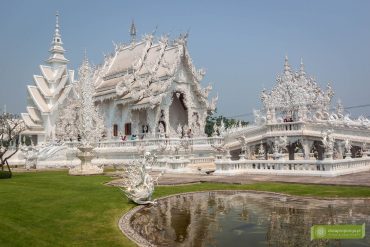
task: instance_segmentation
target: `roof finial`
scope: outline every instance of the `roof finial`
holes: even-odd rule
[[[84,61],[88,61],[87,53],[87,49],[85,47],[84,52]]]
[[[136,27],[133,19],[132,22],[130,29],[131,43],[135,43],[136,39]]]
[[[286,55],[285,57],[284,70],[285,73],[291,72],[291,70],[288,60],[288,56]]]
[[[64,57],[64,53],[65,51],[62,45],[63,45],[62,39],[61,38],[59,22],[59,13],[57,10],[56,15],[56,21],[53,39],[51,46],[52,45],[49,51],[51,54],[48,60],[49,63],[56,64],[65,64],[69,61]]]
[[[60,12],[56,11],[56,28],[59,28],[59,13]]]
[[[300,67],[300,74],[301,76],[305,76],[306,73],[305,72],[303,60],[302,56],[301,58]]]

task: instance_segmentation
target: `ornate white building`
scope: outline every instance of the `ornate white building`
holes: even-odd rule
[[[94,102],[104,119],[105,133],[96,145],[97,157],[91,162],[100,165],[123,165],[143,154],[145,150],[158,152],[157,169],[181,172],[197,171],[199,163],[215,164],[217,174],[257,173],[261,174],[333,176],[362,171],[370,169],[370,153],[368,149],[370,142],[370,120],[363,117],[352,119],[345,113],[342,105],[338,104],[335,112],[330,110],[332,103],[333,91],[330,84],[323,91],[318,85],[315,80],[307,75],[302,62],[298,71],[293,71],[286,57],[283,73],[277,77],[275,87],[269,92],[263,90],[261,97],[263,108],[255,112],[255,123],[246,127],[238,126],[225,130],[224,125],[213,127],[219,135],[205,137],[204,130],[207,114],[215,109],[217,97],[209,101],[208,96],[212,86],[202,88],[200,83],[204,75],[204,70],[196,70],[189,55],[187,44],[187,34],[171,41],[165,35],[157,40],[152,34],[146,35],[139,41],[136,40],[136,29],[133,23],[130,30],[131,43],[115,45],[114,51],[104,58],[104,62],[95,68],[92,78],[94,85]],[[28,128],[23,134],[32,136],[34,143],[53,143],[45,147],[38,148],[37,167],[75,166],[79,162],[76,156],[79,143],[77,133],[74,137],[69,136],[57,144],[48,141],[56,139],[56,123],[61,107],[68,110],[66,98],[73,99],[79,95],[79,83],[74,83],[74,72],[67,69],[67,60],[64,56],[57,15],[57,23],[47,66],[40,65],[42,76],[34,76],[35,86],[28,86],[29,96],[27,111],[22,116]],[[20,155],[13,159],[13,164],[26,162]]]
[[[263,90],[261,96],[263,108],[258,111],[254,111],[255,117],[255,123],[245,127],[235,127],[224,131],[224,149],[229,150],[229,154],[216,160],[217,173],[224,174],[247,173],[293,175],[306,175],[333,176],[361,171],[370,169],[370,162],[368,146],[370,142],[370,120],[361,116],[357,119],[350,119],[349,114],[345,114],[343,107],[339,101],[335,111],[330,111],[331,101],[334,94],[331,85],[327,85],[326,90],[322,90],[313,78],[306,75],[302,60],[299,71],[294,72],[291,68],[286,57],[283,73],[277,77],[275,87],[269,92]]]
[[[212,86],[202,88],[200,83],[205,73],[201,70],[196,70],[190,57],[187,46],[187,35],[182,35],[177,39],[170,41],[166,35],[157,40],[151,35],[145,35],[142,40],[136,41],[136,29],[133,23],[130,31],[132,39],[130,44],[116,45],[114,52],[105,57],[103,64],[96,69],[94,82],[96,86],[95,99],[105,117],[106,125],[110,130],[107,134],[109,139],[119,136],[125,138],[136,136],[142,139],[143,135],[153,137],[157,134],[169,136],[176,135],[181,128],[183,132],[191,131],[194,136],[204,136],[205,120],[209,112],[215,110],[216,98],[208,102],[208,96]]]
[[[208,96],[212,86],[202,88],[200,84],[205,73],[203,69],[198,70],[194,67],[187,48],[187,34],[171,41],[165,35],[157,40],[152,34],[144,36],[142,40],[136,42],[136,29],[133,22],[130,31],[132,39],[130,44],[117,44],[113,53],[105,57],[104,62],[95,69],[93,81],[95,86],[95,101],[105,119],[106,135],[107,139],[123,138],[128,139],[159,136],[178,136],[179,130],[183,135],[204,136],[205,121],[207,114],[215,109],[217,97],[209,101]],[[34,143],[41,143],[56,139],[56,123],[58,115],[58,110],[65,102],[66,98],[75,97],[73,91],[77,89],[74,79],[74,71],[66,69],[68,61],[64,56],[57,13],[57,18],[54,36],[50,53],[50,57],[47,61],[48,65],[40,65],[42,76],[34,75],[34,85],[28,86],[29,98],[27,105],[27,113],[21,113],[28,130],[23,134],[32,136]]]
[[[66,98],[71,97],[71,93],[73,92],[73,85],[75,81],[74,76],[74,71],[68,69],[67,65],[69,61],[64,57],[64,50],[60,32],[59,21],[59,16],[57,13],[56,18],[56,23],[54,35],[49,52],[50,52],[50,56],[47,61],[47,65],[40,65],[41,75],[34,75],[33,77],[34,85],[27,86],[28,91],[27,108],[27,113],[22,113],[21,115],[28,129],[23,134],[31,137],[34,144],[41,143],[56,139],[55,138],[56,128],[56,123],[58,115],[58,111],[63,104]]]

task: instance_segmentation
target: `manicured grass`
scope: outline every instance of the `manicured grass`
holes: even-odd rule
[[[120,231],[117,225],[119,218],[135,205],[126,199],[118,188],[102,185],[110,180],[110,177],[100,176],[80,177],[68,176],[66,172],[39,172],[37,173],[14,173],[13,178],[0,180],[0,246],[100,246],[135,246]],[[279,192],[295,195],[337,197],[370,197],[370,188],[362,187],[310,185],[275,183],[259,183],[244,185],[207,183],[179,186],[158,186],[153,196],[158,197],[185,192],[207,190],[223,190],[227,189],[244,190],[243,189]]]

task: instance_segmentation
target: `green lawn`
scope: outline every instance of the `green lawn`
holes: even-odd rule
[[[135,206],[124,197],[119,189],[103,185],[110,177],[101,176],[81,177],[68,176],[66,172],[39,172],[37,173],[15,173],[12,179],[0,179],[0,246],[100,246],[134,246],[119,230],[117,224],[120,217],[128,210]],[[203,183],[183,186],[161,186],[156,189],[155,197],[190,191],[234,189],[240,190],[248,189],[279,192],[297,195],[315,196],[370,197],[370,188],[362,187],[336,186],[289,184],[279,183],[260,183],[245,185]]]

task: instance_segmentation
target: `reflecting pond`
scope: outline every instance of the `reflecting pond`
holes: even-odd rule
[[[159,200],[156,205],[144,207],[133,215],[130,222],[132,228],[151,243],[158,246],[283,246],[370,246],[369,230],[370,220],[370,200],[338,200],[312,199],[257,192],[223,191],[221,192],[208,192],[192,193],[174,196]],[[313,224],[362,224],[366,222],[366,238],[357,240],[310,240],[310,229]]]

